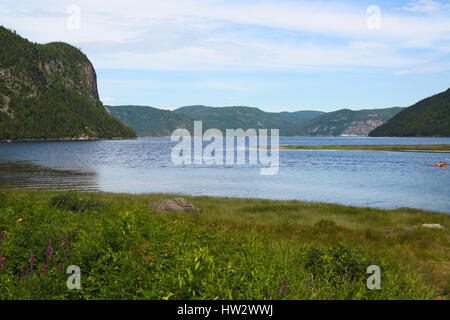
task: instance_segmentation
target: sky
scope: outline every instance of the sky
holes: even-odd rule
[[[0,24],[13,30],[33,42],[44,43],[55,41],[67,42],[81,49],[89,58],[96,69],[100,97],[105,105],[144,105],[167,109],[189,105],[228,106],[250,106],[273,112],[307,110],[333,111],[341,108],[358,109],[409,106],[424,98],[448,89],[450,76],[450,0],[413,0],[409,1],[387,0],[328,1],[274,0],[150,0],[144,1],[124,0],[0,0]]]

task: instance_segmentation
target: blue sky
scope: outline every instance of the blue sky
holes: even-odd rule
[[[345,108],[356,109],[408,106],[421,99],[449,88],[450,70],[450,0],[372,1],[229,0],[225,1],[211,0],[120,1],[112,0],[58,0],[22,1],[0,0],[0,24],[12,29],[34,42],[64,41],[82,49],[92,61],[97,72],[100,97],[104,103],[114,105],[129,104],[146,105],[169,109],[187,105],[200,104],[215,106],[244,105],[255,106],[267,111],[291,111],[311,109],[329,111]]]

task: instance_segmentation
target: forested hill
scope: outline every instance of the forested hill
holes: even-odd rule
[[[225,107],[211,107],[198,105],[196,106],[188,106],[179,108],[173,111],[176,113],[182,114],[194,120],[203,120],[203,129],[215,128],[225,132],[226,129],[232,129],[241,128],[245,130],[250,128],[257,129],[267,129],[276,128],[280,129],[280,134],[286,136],[295,135],[298,127],[301,122],[297,120],[278,113],[272,113],[266,112],[254,107],[237,106]]]
[[[204,131],[211,128],[216,128],[223,132],[227,129],[280,129],[280,134],[284,136],[312,136],[316,135],[327,136],[351,135],[360,136],[366,136],[370,131],[388,120],[403,109],[401,108],[376,109],[355,111],[344,109],[328,113],[304,110],[295,112],[287,112],[275,113],[265,112],[257,108],[240,106],[224,107],[211,107],[199,105],[182,107],[171,111],[142,106],[105,106],[109,113],[135,130],[139,136],[169,136],[176,128],[184,128],[192,132],[194,120],[202,120]]]
[[[137,135],[141,137],[153,137],[170,136],[174,130],[179,128],[184,129],[188,129],[192,134],[193,130],[193,120],[183,114],[179,114],[168,110],[163,110],[151,107],[143,106],[105,106],[106,110],[113,116],[134,129]]]
[[[450,88],[444,92],[438,94],[420,101],[412,106],[399,113],[388,122],[372,131],[369,135],[374,137],[379,136],[397,136],[401,137],[410,136],[441,136],[450,137]]]
[[[66,43],[56,42],[43,45],[30,42],[12,31],[0,26],[0,140],[57,139],[134,138],[135,132],[107,113],[98,97],[96,74],[92,64],[84,54],[79,50]]]
[[[328,113],[323,114],[301,125],[298,131],[299,135],[312,136],[367,136],[372,130],[381,125],[403,110],[403,108],[397,107],[392,108],[378,109],[368,109],[355,111],[347,109],[343,109]]]

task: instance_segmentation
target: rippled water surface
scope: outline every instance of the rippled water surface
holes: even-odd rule
[[[21,187],[55,189],[97,190],[111,192],[142,193],[176,193],[200,195],[278,199],[291,199],[315,201],[334,202],[351,205],[390,208],[405,206],[440,211],[450,213],[450,167],[444,168],[428,167],[427,164],[450,160],[450,153],[398,152],[328,150],[280,150],[280,168],[278,174],[273,176],[260,176],[260,167],[248,165],[190,165],[176,166],[171,161],[172,143],[169,138],[141,138],[136,140],[114,141],[93,141],[39,142],[0,144],[0,187]],[[329,138],[281,137],[280,145],[334,145],[375,144],[450,144],[450,138],[373,138],[343,137]]]

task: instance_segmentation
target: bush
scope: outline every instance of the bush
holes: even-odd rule
[[[352,250],[341,244],[325,249],[320,249],[313,247],[306,247],[301,250],[301,256],[303,256],[304,266],[312,275],[326,279],[328,281],[333,280],[332,282],[344,280],[351,280],[349,281],[359,280],[365,277],[366,269],[371,263],[369,263],[367,258],[361,254],[358,250]]]

